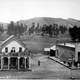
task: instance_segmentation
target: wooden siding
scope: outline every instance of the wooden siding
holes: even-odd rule
[[[78,52],[80,52],[80,43],[76,43],[75,54],[75,61],[78,61]]]
[[[75,58],[75,48],[68,47],[64,46],[61,46],[57,45],[56,48],[57,48],[56,52],[57,56],[55,57],[57,57],[62,61],[66,61],[66,62],[70,59],[72,58],[72,54]]]

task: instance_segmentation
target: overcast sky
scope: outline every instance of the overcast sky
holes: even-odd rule
[[[60,18],[72,18],[79,19],[80,21],[80,0],[0,0],[0,22],[7,22],[20,20],[24,20],[35,17],[52,17],[57,18],[55,17]]]

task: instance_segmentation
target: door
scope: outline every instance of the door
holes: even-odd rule
[[[80,52],[78,52],[78,60],[80,63]]]
[[[50,50],[50,56],[55,56],[55,50]]]
[[[17,57],[11,57],[10,60],[10,69],[18,69],[18,61]]]
[[[3,68],[4,70],[8,69],[8,59],[9,58],[5,57],[3,59]]]
[[[20,59],[20,69],[25,69],[25,59],[26,58],[22,57]]]

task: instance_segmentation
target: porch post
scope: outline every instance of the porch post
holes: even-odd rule
[[[0,63],[0,71],[1,69],[1,61]],[[0,60],[1,60],[1,59],[0,58]]]
[[[20,68],[20,63],[19,65],[20,59],[20,57],[18,57],[18,71]]]
[[[3,57],[1,57],[1,71],[3,68]]]
[[[10,68],[10,57],[8,57],[8,71]]]
[[[26,68],[26,56],[25,58],[25,70]]]

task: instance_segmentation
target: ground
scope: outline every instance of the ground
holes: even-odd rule
[[[48,58],[48,56],[42,55],[38,55],[30,59],[30,69],[31,67],[32,71],[24,71],[26,72],[22,71],[18,72],[20,71],[1,71],[0,74],[0,78],[3,79],[21,79],[19,80],[24,79],[47,79],[62,80],[70,80],[68,79],[72,80],[70,79],[71,77],[78,78],[79,78],[78,80],[80,79],[80,78],[79,74],[80,76],[80,70],[78,70],[72,71],[72,75],[71,72],[71,70],[60,64]],[[38,60],[40,60],[40,66],[38,66]]]
[[[58,43],[63,42],[67,42],[71,41],[71,39],[67,37],[68,38],[61,38],[63,37],[59,38],[60,37],[53,38],[55,37],[42,36],[35,34],[31,34],[33,35],[25,35],[21,37],[21,38],[28,49],[29,50],[32,52],[37,53],[41,52],[45,49],[43,48],[49,48],[56,44],[56,41]]]

